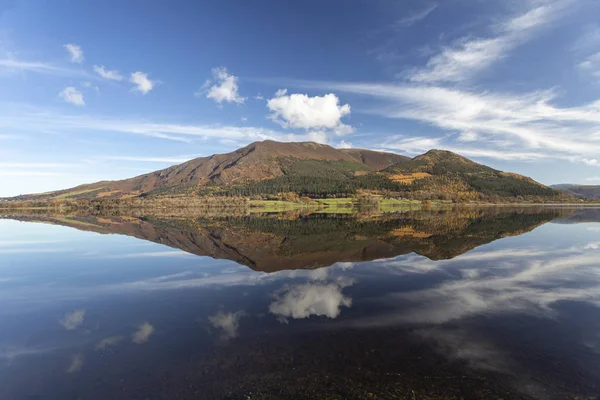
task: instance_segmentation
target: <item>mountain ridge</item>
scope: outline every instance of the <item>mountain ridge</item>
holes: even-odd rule
[[[183,163],[128,179],[113,181],[103,181],[52,192],[18,196],[10,200],[89,200],[165,196],[230,196],[276,199],[288,194],[313,198],[346,197],[366,194],[398,198],[407,198],[423,200],[484,201],[501,201],[505,199],[555,200],[560,201],[571,197],[522,175],[500,171],[475,162],[458,154],[444,150],[434,149],[413,158],[398,154],[362,149],[337,149],[328,145],[311,142],[287,142],[264,141],[256,142],[232,152],[193,159]]]
[[[588,200],[600,200],[600,185],[591,185],[569,184],[558,184],[556,185],[551,185],[551,187],[564,193],[573,196],[577,198]]]

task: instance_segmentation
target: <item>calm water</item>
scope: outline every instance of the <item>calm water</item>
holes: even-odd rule
[[[0,227],[0,399],[584,399],[600,399],[600,210],[534,209],[525,210],[491,209],[444,212],[410,212],[392,215],[275,215],[176,219],[43,215],[1,216]]]

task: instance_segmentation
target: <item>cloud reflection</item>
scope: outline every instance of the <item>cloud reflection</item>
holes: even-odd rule
[[[80,371],[83,367],[84,363],[84,358],[83,356],[81,353],[74,355],[71,360],[70,364],[67,370],[67,373],[75,373]]]
[[[145,322],[139,325],[137,330],[132,336],[132,342],[138,344],[142,344],[148,341],[150,337],[155,331],[154,327],[148,322]]]
[[[269,311],[273,314],[279,317],[282,322],[287,321],[287,318],[298,319],[302,319],[307,318],[313,315],[335,319],[340,315],[342,307],[352,307],[352,299],[342,293],[342,288],[352,285],[352,281],[345,279],[338,279],[337,281],[330,283],[317,282],[291,285],[286,285],[274,294],[274,300],[269,307]]]
[[[83,323],[86,311],[84,310],[76,310],[66,315],[58,322],[67,330],[74,330],[81,326]]]
[[[221,338],[225,340],[232,339],[238,336],[238,331],[239,329],[240,319],[248,315],[244,311],[240,310],[240,311],[226,313],[222,311],[217,312],[215,315],[207,317],[210,323],[214,328],[221,330],[223,333]]]

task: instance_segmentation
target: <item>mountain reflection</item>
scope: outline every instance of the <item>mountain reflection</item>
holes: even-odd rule
[[[297,399],[342,398],[575,400],[597,398],[600,379],[600,217],[599,209],[505,208],[356,215],[255,215],[203,218],[154,218],[109,216],[20,215],[8,218],[45,224],[24,224],[14,221],[0,221],[6,227],[0,241],[9,252],[0,257],[0,327],[0,398],[172,399],[177,398],[236,399],[257,398]],[[35,248],[55,251],[37,253]]]
[[[297,215],[253,215],[234,217],[194,218],[164,218],[88,216],[13,215],[5,218],[54,224],[105,234],[121,234],[165,245],[191,254],[235,261],[257,271],[270,272],[285,270],[319,268],[341,262],[360,262],[394,257],[415,252],[432,260],[451,259],[477,247],[503,237],[520,235],[557,218],[567,222],[571,219],[590,218],[590,216],[579,216],[583,211],[541,208],[515,209],[472,209],[447,211],[413,212],[374,215],[366,214],[356,216],[319,214]],[[135,254],[138,258],[145,253]],[[151,253],[156,256],[165,254]]]

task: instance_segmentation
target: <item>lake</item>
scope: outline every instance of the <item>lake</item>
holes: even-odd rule
[[[13,399],[598,399],[600,395],[600,209],[542,208],[531,207],[337,214],[313,213],[214,215],[189,218],[176,217],[25,214],[0,216],[0,399]]]

